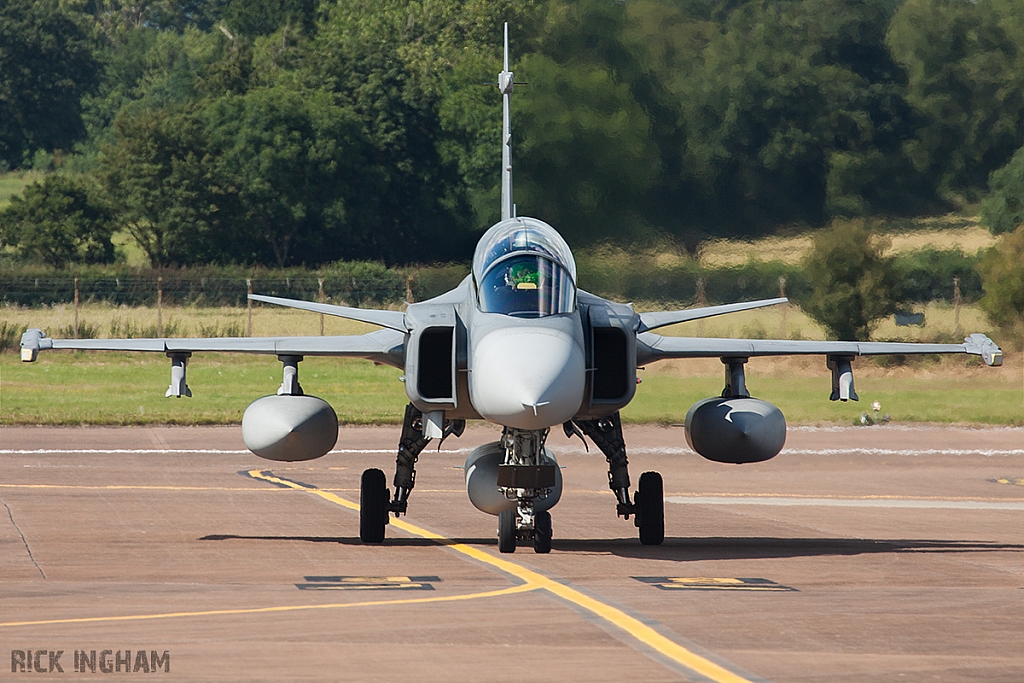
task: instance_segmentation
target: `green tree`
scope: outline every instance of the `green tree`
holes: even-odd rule
[[[878,320],[894,313],[899,303],[897,299],[898,285],[891,258],[883,255],[888,245],[872,233],[864,220],[844,220],[834,222],[831,227],[817,232],[814,237],[814,248],[804,261],[805,274],[811,286],[811,291],[806,300],[799,302],[805,312],[826,328],[831,338],[846,341],[866,341]]]
[[[215,168],[207,160],[205,132],[192,111],[181,109],[146,110],[128,108],[114,122],[115,142],[104,147],[104,156],[99,174],[111,199],[118,226],[127,230],[147,256],[151,266],[158,267],[174,264],[188,264],[223,260],[220,256],[221,217],[217,209],[217,195],[223,191],[221,180],[214,175]]]
[[[518,148],[513,150],[518,162],[514,171],[519,211],[551,222],[572,243],[578,245],[610,240],[625,241],[642,235],[644,230],[642,202],[658,173],[658,148],[651,142],[649,121],[643,109],[631,96],[629,85],[617,82],[614,75],[600,65],[584,63],[559,64],[541,55],[531,55],[522,60],[522,73],[530,85],[516,106],[516,131],[522,131]]]
[[[989,182],[990,192],[981,205],[982,222],[995,234],[1011,232],[1024,224],[1024,147],[1021,147],[1005,166],[993,172]]]
[[[94,54],[95,42],[85,21],[77,13],[63,9],[58,0],[5,0],[0,6],[0,159],[14,169],[36,150],[70,149],[73,143],[83,137],[85,130],[82,120],[81,96],[98,86],[100,66]]]
[[[727,232],[742,233],[790,222],[820,225],[830,216],[913,211],[915,197],[922,194],[921,178],[902,155],[902,144],[913,137],[913,114],[901,96],[903,73],[890,57],[883,42],[891,4],[886,0],[785,0],[781,2],[749,2],[728,13],[720,31],[710,37],[700,56],[702,63],[675,88],[682,103],[687,134],[685,172],[702,185],[710,221],[723,226]]]
[[[353,112],[336,106],[327,92],[295,92],[283,87],[254,89],[241,96],[226,96],[211,103],[201,116],[209,137],[209,162],[215,165],[226,192],[217,205],[232,227],[221,234],[224,252],[236,261],[270,263],[282,267],[298,262],[316,264],[355,254],[346,252],[355,245],[365,248],[375,230],[381,190],[374,170],[365,163],[368,147]]]
[[[1014,339],[1019,347],[1024,344],[1024,226],[1020,226],[1014,232],[1003,235],[998,244],[988,250],[983,257],[978,269],[982,276],[983,296],[979,303],[990,321]]]
[[[357,2],[338,3],[318,30],[305,66],[307,88],[325,87],[335,94],[340,105],[354,110],[372,147],[369,163],[379,171],[382,184],[378,231],[365,257],[382,259],[390,263],[467,257],[471,252],[474,215],[469,194],[486,194],[497,182],[500,163],[500,99],[484,85],[500,68],[502,20],[511,22],[513,37],[530,35],[522,27],[523,17],[536,6],[534,2],[479,0],[386,0],[377,3]]]
[[[517,77],[530,83],[513,98],[516,201],[520,211],[552,222],[573,245],[641,238],[650,230],[649,224],[661,217],[649,195],[660,177],[662,159],[657,126],[661,103],[651,89],[653,77],[645,63],[646,52],[636,34],[627,31],[634,24],[624,4],[587,0],[583,2],[548,2],[543,25],[537,29],[536,52],[517,57]]]
[[[318,3],[314,0],[229,0],[225,5],[221,16],[225,24],[233,31],[237,31],[246,36],[250,37],[270,35],[286,25],[296,25],[308,33],[313,30],[316,11]]]
[[[16,247],[22,255],[39,259],[58,269],[72,262],[105,263],[114,260],[114,248],[111,242],[112,228],[112,217],[109,207],[98,197],[98,193],[87,184],[62,175],[50,174],[40,183],[33,183],[24,189],[24,197],[14,196],[10,205],[0,216],[0,243]]]
[[[918,169],[928,172],[943,192],[972,194],[984,187],[991,172],[1007,163],[1014,151],[1024,145],[1024,23],[1018,0],[988,0],[979,3],[960,0],[907,0],[894,15],[887,39],[893,54],[908,71],[907,100],[925,117],[913,140],[907,144],[908,153]]]

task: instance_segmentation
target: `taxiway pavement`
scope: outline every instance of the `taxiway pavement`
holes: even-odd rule
[[[633,483],[648,469],[665,476],[667,541],[660,547],[640,546],[632,523],[616,518],[603,456],[553,432],[549,442],[564,469],[565,493],[553,512],[554,540],[551,555],[497,553],[494,518],[472,509],[464,493],[462,465],[469,449],[498,436],[483,425],[422,454],[408,516],[389,528],[384,546],[363,546],[358,539],[358,481],[364,467],[381,467],[391,479],[398,428],[342,428],[336,452],[307,464],[266,462],[245,451],[238,428],[0,428],[0,680],[95,678],[101,674],[75,673],[76,651],[138,661],[138,651],[160,655],[159,671],[147,678],[218,681],[830,681],[1024,681],[1024,430],[921,427],[791,429],[785,451],[768,463],[732,467],[705,461],[686,447],[682,429],[626,426]],[[29,650],[61,654],[61,672],[23,673],[7,664]]]

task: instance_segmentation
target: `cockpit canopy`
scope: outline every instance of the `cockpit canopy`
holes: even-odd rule
[[[473,275],[477,287],[481,311],[523,317],[541,317],[554,314],[573,312],[576,301],[576,266],[570,249],[554,228],[537,219],[516,217],[497,223],[481,238],[474,256]]]

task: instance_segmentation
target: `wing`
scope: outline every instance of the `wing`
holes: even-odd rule
[[[752,309],[789,302],[787,298],[770,299],[705,307],[674,311],[661,311],[644,313],[640,314],[640,323],[639,332],[645,332],[669,325]]]
[[[677,358],[774,356],[783,355],[867,356],[876,355],[956,354],[960,353],[980,356],[989,367],[1002,365],[1002,351],[991,339],[982,334],[973,334],[966,338],[963,344],[942,344],[879,342],[808,341],[802,340],[763,340],[719,338],[668,337],[647,332],[637,335],[637,364],[642,365],[665,359]]]
[[[21,356],[23,361],[30,362],[36,360],[39,350],[54,349],[100,350],[188,354],[195,352],[232,352],[296,356],[324,356],[357,357],[401,368],[404,364],[404,350],[405,334],[391,329],[385,329],[362,335],[341,336],[222,338],[95,339],[81,340],[48,338],[39,329],[30,329],[21,338]]]
[[[397,311],[355,308],[261,295],[249,294],[248,299],[298,309],[374,324],[404,333],[407,329],[405,322],[405,313]]]

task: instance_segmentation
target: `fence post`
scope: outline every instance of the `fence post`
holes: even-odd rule
[[[789,305],[787,302],[782,305],[781,317],[780,338],[782,339],[786,339],[786,318]],[[778,279],[779,284],[780,298],[785,298],[786,296],[785,292],[786,278],[784,275],[780,275]]]
[[[247,297],[247,337],[252,337],[252,300]],[[247,291],[248,295],[254,294],[253,293],[252,281],[250,277],[246,279],[247,287]]]
[[[953,280],[954,286],[954,335],[959,338],[963,335],[963,332],[960,323],[960,311],[962,300],[960,285],[960,280],[959,276],[954,276]]]
[[[318,278],[319,294],[319,301],[321,304],[325,303],[324,280],[323,278]],[[324,336],[324,314],[320,312],[319,317],[319,326],[320,336]]]
[[[698,277],[696,281],[696,303],[698,307],[703,307],[707,305],[706,288],[705,279],[702,277]],[[702,317],[698,322],[698,328],[697,332],[698,336],[703,337],[704,335],[704,320]]]
[[[157,338],[163,338],[162,312],[162,277],[157,277]]]
[[[79,305],[80,301],[79,278],[75,277],[74,280],[74,313],[73,332],[73,336],[75,339],[79,339]]]

